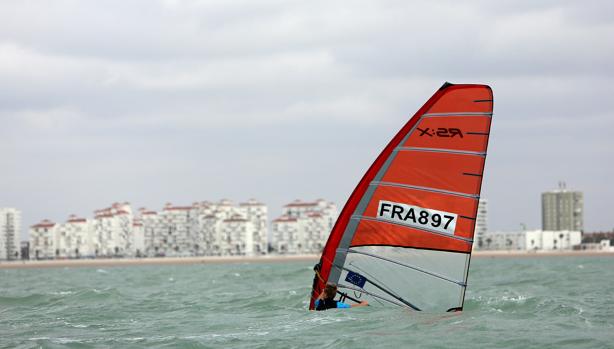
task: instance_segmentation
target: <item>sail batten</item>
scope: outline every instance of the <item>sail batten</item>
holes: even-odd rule
[[[450,191],[442,190],[426,187],[411,185],[399,183],[387,182],[376,181],[372,181],[370,185],[373,186],[389,186],[393,187],[413,189],[423,191],[438,193],[451,195],[470,198],[479,199],[479,195],[468,194]]]
[[[346,203],[323,251],[318,278],[314,279],[310,308],[327,282],[337,283],[340,287],[357,288],[351,284],[360,280],[360,287],[366,298],[378,302],[377,297],[394,297],[392,304],[409,307],[415,310],[446,311],[450,309],[462,309],[466,287],[477,212],[492,117],[492,91],[487,85],[454,85],[446,82],[402,128],[385,148],[365,174]]]
[[[482,116],[491,117],[493,113],[483,112],[456,112],[452,113],[431,113],[423,114],[422,116],[423,118],[430,117],[434,117],[449,116],[453,117],[458,116]]]
[[[434,152],[456,154],[485,157],[487,153],[481,152],[463,151],[451,149],[439,148],[431,148],[411,147],[397,147],[394,151],[413,151]]]
[[[382,283],[378,280],[373,281],[374,277],[363,271],[362,272],[366,274],[370,277],[369,283],[384,293],[392,297],[398,301],[411,308],[420,312],[420,308],[419,308],[401,296],[397,294],[388,287]],[[358,274],[358,273],[349,268],[345,267],[341,269],[349,273]]]
[[[352,249],[349,249],[345,252],[349,253],[353,253],[360,254],[383,260],[415,270],[420,272],[426,274],[445,280],[449,282],[454,283],[460,286],[466,286],[465,282],[454,280],[445,276],[417,267],[413,266],[397,261],[380,256],[374,255],[369,253],[357,251]]]
[[[367,291],[359,288],[346,285],[340,285],[339,288],[342,289],[346,289],[351,290],[357,292],[363,293],[374,298],[385,301],[398,306],[404,306],[403,304],[373,293]]]

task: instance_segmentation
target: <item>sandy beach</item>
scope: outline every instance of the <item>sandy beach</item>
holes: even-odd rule
[[[152,258],[124,258],[72,259],[50,260],[34,260],[0,261],[0,269],[27,268],[73,267],[95,267],[155,265],[172,265],[195,264],[222,264],[245,263],[269,263],[273,262],[278,263],[298,261],[317,261],[320,255],[291,255],[285,256],[272,255],[268,256],[250,257],[243,256],[207,257],[174,257]]]
[[[567,250],[531,251],[517,251],[511,250],[509,251],[476,251],[472,252],[472,256],[478,258],[520,258],[543,257],[551,257],[568,256],[572,257],[577,256],[601,256],[614,257],[614,250],[609,251],[601,250]]]
[[[245,263],[279,263],[299,261],[313,262],[317,262],[319,255],[309,254],[305,255],[274,255],[255,257],[237,256],[215,257],[180,257],[146,258],[89,259],[40,260],[0,261],[0,269],[35,268],[87,267],[139,266],[146,265],[176,265],[199,264],[222,264]],[[485,251],[473,252],[472,256],[476,258],[519,258],[573,256],[595,256],[614,257],[614,251],[586,250],[582,251]]]

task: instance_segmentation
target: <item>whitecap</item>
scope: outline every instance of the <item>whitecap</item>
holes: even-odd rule
[[[60,338],[51,339],[52,342],[59,344],[65,344],[78,343],[82,342],[78,339],[68,338],[62,337],[58,337]]]
[[[253,334],[257,336],[265,336],[269,334],[269,332],[267,331],[260,331],[256,332],[250,332]]]
[[[141,341],[145,339],[144,337],[135,337],[131,338],[124,338],[123,341],[130,342],[136,342]]]
[[[27,339],[33,341],[44,340],[48,340],[51,338],[47,337],[32,337],[30,338]]]

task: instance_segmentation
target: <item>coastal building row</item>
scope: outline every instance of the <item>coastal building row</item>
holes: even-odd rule
[[[261,255],[269,252],[284,253],[298,253],[319,252],[323,246],[337,217],[336,206],[321,199],[311,203],[296,201],[285,206],[280,221],[287,220],[289,224],[281,226],[277,220],[273,221],[272,233],[269,238],[267,205],[252,199],[235,205],[226,199],[216,202],[196,202],[189,206],[177,206],[167,203],[161,211],[155,211],[141,208],[134,213],[129,203],[115,203],[109,207],[95,211],[92,219],[70,216],[66,222],[60,223],[44,220],[30,228],[29,248],[28,252],[31,259],[122,257],[202,256]]]
[[[270,252],[286,254],[307,253],[317,253],[322,250],[338,214],[335,205],[324,200],[309,202],[295,201],[284,206],[281,216],[273,220],[269,232],[266,206],[252,199],[235,207],[228,199],[217,202],[197,202],[190,206],[175,206],[168,204],[158,212],[142,208],[134,213],[128,203],[114,204],[110,207],[95,211],[93,220],[72,216],[64,223],[58,224],[44,220],[30,229],[30,246],[26,249],[31,258],[63,258],[129,256],[245,255],[255,255]],[[560,232],[567,237],[569,232],[583,232],[583,196],[581,192],[567,189],[565,183],[561,182],[558,189],[542,193],[542,232]],[[474,248],[487,250],[498,249],[555,249],[566,244],[555,244],[556,238],[544,237],[549,233],[540,233],[539,241],[553,241],[553,244],[543,243],[531,245],[526,236],[531,236],[531,232],[488,233],[488,201],[480,198],[475,228]],[[0,259],[20,258],[19,240],[20,212],[14,209],[0,209]],[[606,242],[596,241],[581,248],[602,248]],[[575,234],[569,240],[577,241]]]
[[[190,206],[174,206],[168,203],[161,212],[150,211],[143,208],[139,210],[139,217],[136,222],[136,230],[142,233],[143,238],[144,254],[148,256],[194,256],[259,255],[267,253],[268,217],[268,210],[266,205],[255,200],[249,200],[236,206],[226,199],[216,203],[206,202],[197,202]]]
[[[66,222],[57,224],[49,220],[44,220],[30,227],[29,236],[29,255],[31,259],[78,258],[131,256],[135,254],[134,234],[132,229],[133,219],[131,205],[127,203],[116,203],[109,207],[95,211],[93,220],[70,215]]]
[[[516,232],[489,232],[487,228],[487,201],[480,199],[476,221],[474,249],[479,250],[556,250],[583,249],[587,248],[596,249],[609,248],[609,241],[600,241],[587,245],[582,242],[583,230],[583,193],[579,191],[568,190],[564,182],[560,182],[558,188],[541,194],[542,212],[542,229]]]

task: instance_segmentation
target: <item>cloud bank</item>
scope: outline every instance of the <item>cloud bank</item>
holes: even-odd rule
[[[495,115],[483,194],[490,202],[490,226],[494,229],[516,229],[520,223],[540,227],[540,192],[553,188],[559,180],[567,180],[568,186],[585,192],[585,227],[587,231],[614,228],[607,202],[614,194],[608,180],[614,175],[614,142],[609,131],[614,128],[612,89],[614,66],[614,4],[606,1],[583,3],[568,1],[455,2],[359,1],[351,3],[323,1],[241,1],[229,3],[224,1],[56,1],[52,4],[18,1],[0,3],[0,154],[4,160],[0,177],[0,205],[21,208],[26,226],[46,217],[61,221],[71,213],[83,215],[119,199],[158,209],[166,201],[181,203],[226,197],[240,201],[253,196],[269,203],[272,217],[287,200],[325,197],[342,205],[366,169],[397,130],[444,81],[491,84],[495,93]]]

